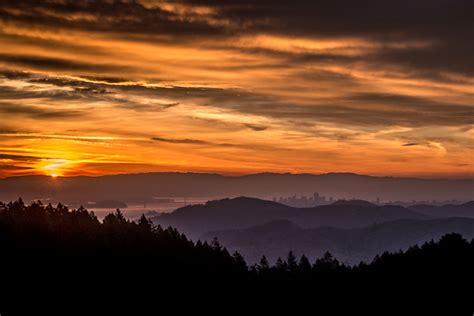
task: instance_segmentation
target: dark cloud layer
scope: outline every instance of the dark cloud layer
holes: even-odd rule
[[[29,167],[25,167],[16,165],[2,164],[0,164],[0,171],[34,171],[34,169]]]
[[[201,0],[184,0],[180,2],[196,5],[209,6],[216,9],[221,18],[239,22],[244,27],[244,31],[273,31],[280,34],[331,36],[354,36],[386,38],[426,38],[437,39],[453,37],[460,38],[471,34],[473,23],[474,3],[469,0],[389,0],[385,1],[371,0],[362,1],[342,0],[329,1],[309,0],[298,0],[290,2],[283,0],[261,0],[257,2],[249,0],[223,1]]]
[[[113,65],[101,64],[87,63],[58,58],[36,56],[26,55],[0,54],[0,62],[30,67],[35,69],[50,70],[58,70],[81,71],[114,71],[118,70],[118,67]],[[122,71],[126,71],[127,69],[123,67],[119,67]]]
[[[153,137],[152,136],[151,140],[158,142],[173,144],[196,145],[206,146],[213,147],[236,148],[245,149],[267,149],[270,147],[259,145],[247,145],[235,143],[227,142],[215,142],[197,139],[177,138]]]
[[[41,159],[41,158],[33,156],[23,155],[5,154],[0,153],[0,159],[11,160],[28,160],[26,161],[33,160],[37,160]]]
[[[40,3],[34,0],[20,1],[5,0],[1,11],[0,16],[7,21],[21,22],[26,24],[75,29],[83,30],[135,34],[145,34],[149,35],[162,34],[171,34],[187,36],[202,35],[207,36],[225,32],[220,28],[214,27],[203,21],[181,20],[177,14],[156,7],[148,9],[137,1],[106,1],[102,0],[96,1],[44,1]],[[88,18],[70,19],[70,15],[82,15]]]
[[[172,4],[207,7],[214,9],[207,16],[222,21],[230,21],[235,23],[228,23],[226,29],[221,25],[214,25],[205,19],[199,20],[195,18],[198,13],[190,13],[183,17],[177,12],[166,10],[159,6],[146,6],[137,1],[44,1],[40,2],[31,0],[23,1],[4,0],[2,14],[3,19],[20,20],[49,24],[55,26],[113,30],[126,32],[180,34],[206,35],[210,33],[237,32],[273,32],[305,35],[309,34],[333,36],[348,36],[352,35],[369,36],[396,36],[403,35],[417,37],[437,37],[445,36],[453,30],[460,30],[457,36],[469,34],[467,27],[472,26],[472,17],[474,10],[474,4],[469,0],[390,0],[386,1],[368,0],[364,1],[338,0],[331,1],[297,0],[290,3],[285,0],[225,0],[221,1],[205,0],[185,0],[167,1]],[[89,19],[70,19],[71,14],[89,14]]]
[[[85,114],[81,112],[74,110],[58,110],[41,108],[36,106],[29,106],[23,105],[4,102],[0,102],[0,113],[7,115],[23,115],[38,119],[59,119],[76,118]]]
[[[154,137],[151,139],[158,142],[162,142],[176,144],[184,144],[203,145],[208,145],[212,143],[206,141],[194,139],[175,139],[159,137]]]
[[[140,38],[143,34],[149,40],[158,35],[165,35],[174,42],[196,40],[209,37],[224,37],[262,33],[291,36],[320,37],[353,37],[375,39],[380,43],[395,41],[426,41],[430,46],[401,50],[388,47],[374,54],[373,60],[423,70],[445,70],[467,74],[472,74],[474,70],[473,57],[465,52],[473,50],[472,38],[474,26],[474,2],[470,0],[390,0],[386,1],[372,0],[361,1],[345,0],[325,1],[303,0],[289,1],[279,0],[261,0],[257,1],[241,0],[179,0],[167,2],[173,5],[183,5],[191,8],[197,6],[213,9],[203,16],[191,10],[184,15],[178,10],[174,11],[166,10],[159,5],[149,6],[138,1],[18,1],[4,0],[0,12],[0,16],[4,21],[56,28],[64,28],[126,34],[130,37]],[[34,64],[39,63],[46,66],[64,68],[71,67],[80,69],[83,65],[69,64],[59,60],[42,60],[9,57],[15,62]],[[323,60],[338,58],[344,58],[340,56],[306,54],[299,57],[304,59]],[[80,15],[88,17],[80,19]]]
[[[20,91],[0,86],[0,92],[6,97],[17,99],[44,97],[59,100],[80,100],[86,98],[90,100],[106,100],[119,104],[120,107],[137,111],[161,111],[178,106],[180,102],[194,101],[202,105],[210,104],[242,113],[259,115],[301,124],[301,120],[314,120],[352,125],[373,126],[396,125],[412,126],[435,125],[445,126],[470,125],[474,123],[474,108],[472,104],[442,102],[427,98],[398,94],[388,94],[373,92],[361,92],[338,98],[315,98],[313,106],[298,106],[293,103],[265,94],[236,89],[189,87],[149,87],[138,84],[134,85],[112,86],[107,83],[95,83],[79,80],[50,77],[42,77],[19,73],[6,72],[3,76],[13,78],[22,78],[32,83],[45,83],[61,87],[71,87],[75,91],[39,92]],[[86,114],[80,111],[55,110],[11,104],[3,102],[0,106],[0,111],[7,114],[22,114],[42,118],[71,118]],[[140,104],[121,97],[116,97],[117,92],[120,95],[139,95],[151,98],[157,97],[170,99],[178,102],[150,104]],[[266,126],[255,124],[245,124],[247,128],[256,131],[266,130]],[[319,76],[336,76],[324,72]],[[110,83],[121,82],[117,79]]]

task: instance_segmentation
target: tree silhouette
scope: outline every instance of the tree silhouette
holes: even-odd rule
[[[329,252],[325,252],[325,253],[322,258],[317,259],[313,267],[317,270],[328,271],[332,271],[336,270],[339,266],[339,264],[338,260],[334,258],[332,254]]]
[[[292,251],[289,251],[287,258],[287,269],[291,272],[296,272],[298,266],[296,257],[295,256]]]
[[[118,209],[113,213],[109,213],[111,214],[106,215],[103,221],[104,224],[107,225],[126,224],[127,222],[126,218],[123,216],[122,212]]]
[[[151,231],[153,226],[151,220],[147,219],[143,213],[138,221],[138,225],[144,230],[147,231]]]
[[[72,211],[60,203],[56,206],[35,202],[27,206],[21,199],[7,204],[0,203],[0,248],[5,259],[0,261],[0,269],[5,272],[2,277],[2,282],[18,282],[18,277],[33,278],[45,275],[59,279],[67,275],[71,278],[100,279],[106,277],[115,281],[127,278],[123,272],[124,267],[133,271],[147,271],[154,276],[179,278],[279,280],[315,280],[321,284],[340,284],[344,282],[382,280],[389,284],[414,280],[430,280],[435,276],[438,281],[452,282],[458,279],[469,285],[473,279],[474,255],[474,241],[468,241],[458,234],[447,234],[438,241],[431,241],[399,252],[381,254],[370,263],[362,263],[353,267],[342,265],[328,251],[312,265],[304,254],[298,262],[290,250],[285,262],[280,257],[272,267],[264,255],[260,262],[249,269],[243,257],[236,251],[232,256],[215,238],[211,243],[199,241],[194,243],[174,228],[155,226],[143,215],[136,222],[127,220],[119,210],[107,215],[101,223],[94,214],[81,207]],[[107,267],[107,275],[99,274],[93,267]]]
[[[284,261],[279,257],[276,262],[275,267],[278,270],[287,270],[287,263]]]
[[[269,263],[266,257],[267,256],[262,256],[262,257],[259,262],[258,267],[259,267],[259,271],[267,271],[270,267]]]
[[[302,255],[298,264],[298,270],[299,278],[302,279],[309,279],[311,275],[312,267],[310,262],[308,258],[304,255]]]

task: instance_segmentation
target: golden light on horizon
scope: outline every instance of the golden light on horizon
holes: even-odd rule
[[[71,161],[64,159],[56,159],[52,160],[45,160],[39,170],[45,175],[52,176],[50,177],[56,178],[60,176],[63,176],[65,171],[68,169],[68,165],[71,165],[72,163]]]

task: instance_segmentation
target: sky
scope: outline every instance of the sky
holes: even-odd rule
[[[314,173],[345,172],[384,176],[455,178],[474,178],[474,0],[331,0],[258,0],[207,0],[65,1],[0,0],[0,178],[25,175],[73,176],[165,171],[210,172],[233,175],[267,172]]]

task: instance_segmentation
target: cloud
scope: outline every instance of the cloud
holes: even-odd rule
[[[424,36],[447,37],[451,32],[444,27],[448,25],[464,34],[470,32],[466,27],[473,24],[470,13],[474,5],[469,0],[420,0],[415,3],[405,0],[389,0],[382,3],[375,0],[366,1],[362,4],[347,0],[324,1],[296,0],[290,4],[284,0],[262,0],[257,2],[246,0],[224,1],[194,0],[183,0],[156,2],[144,1],[103,1],[85,2],[69,1],[39,2],[30,1],[6,1],[2,7],[2,17],[8,21],[29,22],[65,28],[73,28],[130,33],[160,33],[176,35],[192,34],[200,36],[204,35],[261,32],[295,35],[346,36],[350,35],[369,36],[408,36],[417,37]]]
[[[172,144],[195,145],[206,146],[211,147],[222,148],[233,148],[240,149],[257,150],[270,149],[273,147],[268,145],[248,144],[244,144],[229,142],[215,142],[197,139],[181,138],[182,139],[170,138],[156,137],[152,137],[151,140],[158,142],[168,143]]]
[[[0,160],[4,159],[7,160],[24,160],[28,161],[35,160],[39,160],[43,158],[39,157],[26,155],[22,155],[8,154],[0,153]]]
[[[194,139],[174,139],[159,137],[154,137],[150,139],[158,142],[162,142],[176,144],[184,144],[203,145],[209,145],[213,143],[211,143],[206,141]]]
[[[12,134],[21,133],[25,132],[25,129],[19,129],[8,124],[5,124],[5,122],[0,122],[0,135],[5,134]]]
[[[39,24],[47,27],[51,27],[95,31],[123,33],[131,35],[136,34],[146,34],[150,35],[161,34],[172,34],[184,36],[199,35],[204,34],[208,36],[220,34],[230,31],[216,25],[212,26],[206,19],[198,19],[196,14],[185,16],[175,11],[165,10],[161,6],[145,7],[137,1],[108,1],[102,0],[91,2],[63,1],[57,2],[45,2],[39,3],[33,0],[21,1],[23,2],[6,1],[0,11],[0,15],[5,21],[35,25]]]
[[[0,54],[0,62],[30,67],[34,69],[68,71],[91,71],[95,72],[106,71],[117,71],[119,67],[115,65],[94,63],[87,63],[60,58],[40,56],[23,55],[13,54],[4,54]],[[120,70],[126,70],[128,67],[120,66]]]
[[[49,50],[60,50],[66,52],[75,54],[79,53],[86,54],[91,54],[105,58],[108,56],[108,51],[100,46],[94,45],[89,45],[84,43],[67,41],[50,38],[46,38],[36,37],[32,34],[31,35],[27,34],[16,34],[0,33],[0,41],[10,44],[20,44],[30,46],[39,46],[45,48]]]
[[[474,26],[471,14],[474,8],[473,2],[468,0],[420,0],[415,3],[407,0],[390,0],[382,2],[375,0],[365,1],[363,5],[350,0],[322,1],[298,0],[294,2],[262,0],[257,3],[248,0],[224,1],[190,0],[164,1],[152,5],[147,1],[128,1],[124,2],[98,1],[77,3],[77,1],[41,2],[31,1],[6,1],[0,11],[0,16],[7,22],[12,23],[61,29],[89,31],[116,34],[125,34],[131,38],[142,39],[145,35],[148,41],[167,41],[176,43],[209,38],[225,38],[264,33],[290,37],[325,38],[364,38],[378,43],[429,42],[434,44],[416,48],[390,47],[374,52],[374,60],[417,68],[437,69],[472,74],[474,67],[466,51],[472,51],[471,31]],[[70,64],[60,60],[44,60],[44,65],[54,68],[81,68],[85,65]],[[303,59],[332,60],[343,56],[319,54],[302,54]],[[19,62],[37,64],[38,59],[10,58]]]
[[[86,115],[83,112],[75,110],[57,110],[44,108],[36,106],[30,106],[18,104],[14,104],[5,102],[0,102],[0,113],[11,116],[18,115],[25,115],[37,119],[62,119],[75,118]]]
[[[2,164],[0,162],[0,170],[3,171],[34,171],[34,169],[29,167],[20,166],[16,165]]]
[[[104,82],[90,82],[88,78],[33,77],[23,74],[9,74],[4,76],[25,78],[30,83],[48,84],[70,90],[47,91],[43,89],[38,91],[18,90],[7,87],[2,87],[5,96],[18,99],[43,97],[59,100],[81,100],[85,99],[110,102],[122,108],[137,111],[159,111],[171,109],[183,103],[193,102],[202,105],[213,105],[245,114],[258,115],[301,125],[304,120],[367,126],[381,126],[392,125],[411,126],[434,125],[449,126],[473,124],[474,107],[469,104],[443,102],[411,95],[371,92],[357,92],[342,97],[320,98],[313,98],[309,106],[303,105],[267,94],[233,88],[220,88],[173,86],[168,87],[152,86],[137,82],[129,82],[122,84],[119,78]],[[6,105],[2,104],[0,110],[7,113],[29,114],[40,118],[71,117],[85,114],[79,111],[62,111],[50,110],[34,107]],[[340,76],[332,72],[314,72],[312,79],[323,78],[347,80],[352,81],[349,76]],[[264,131],[267,127],[260,124],[245,123],[245,127],[257,131]],[[173,101],[154,101],[156,97]],[[419,120],[419,115],[423,115],[423,120]]]
[[[267,126],[251,124],[244,124],[246,127],[254,131],[263,131],[267,129],[269,128]]]

